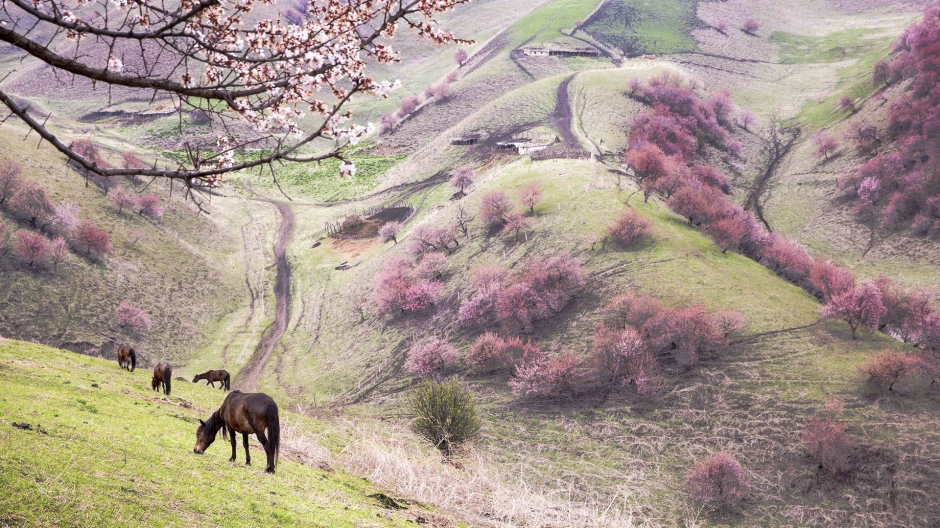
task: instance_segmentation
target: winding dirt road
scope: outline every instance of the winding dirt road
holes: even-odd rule
[[[568,88],[571,81],[576,75],[573,74],[568,77],[559,85],[556,95],[556,106],[551,118],[555,128],[561,136],[565,148],[576,148],[580,147],[580,143],[572,131],[572,123],[573,119],[572,112],[569,100],[569,93]]]
[[[235,388],[248,392],[256,392],[258,380],[278,344],[286,331],[290,317],[291,295],[291,287],[290,267],[286,255],[286,251],[294,235],[295,220],[293,212],[285,202],[269,200],[277,209],[282,219],[278,232],[278,237],[274,247],[275,264],[277,269],[274,290],[276,305],[274,321],[263,331],[260,340],[248,362],[235,378],[234,383]]]

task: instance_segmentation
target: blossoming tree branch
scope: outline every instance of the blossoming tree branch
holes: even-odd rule
[[[15,94],[0,90],[0,99],[10,112],[85,170],[103,176],[137,175],[184,180],[190,187],[196,182],[216,182],[227,172],[258,167],[273,168],[274,162],[308,162],[334,158],[342,159],[341,172],[351,174],[355,167],[343,157],[343,148],[360,140],[370,130],[350,123],[351,113],[343,108],[356,93],[384,97],[399,84],[371,79],[366,72],[368,64],[398,62],[398,54],[387,43],[401,25],[436,43],[467,43],[438,29],[435,15],[471,0],[312,0],[301,20],[260,19],[275,8],[263,9],[255,4],[273,4],[271,0],[0,0],[0,39],[52,67],[62,82],[81,77],[109,89],[138,90],[152,100],[171,98],[182,108],[199,108],[223,131],[210,146],[185,144],[186,156],[181,162],[156,161],[117,168],[82,154],[81,149],[58,137],[51,123],[32,112]],[[259,153],[254,156],[235,159],[241,149]]]

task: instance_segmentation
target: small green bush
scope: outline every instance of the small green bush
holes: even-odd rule
[[[416,417],[413,427],[416,432],[428,440],[443,452],[450,453],[454,447],[477,437],[481,428],[481,423],[473,396],[458,379],[451,379],[443,382],[427,382],[418,387],[410,399],[410,406]]]

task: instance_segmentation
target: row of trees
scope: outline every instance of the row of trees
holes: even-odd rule
[[[828,261],[815,261],[803,247],[777,234],[765,231],[751,214],[732,202],[727,195],[731,189],[728,179],[713,167],[693,164],[690,157],[698,145],[696,138],[711,138],[716,147],[734,152],[733,144],[715,130],[727,129],[731,113],[730,106],[724,98],[700,100],[689,87],[671,75],[653,79],[649,85],[635,85],[630,88],[639,98],[652,104],[654,108],[638,117],[631,135],[631,148],[625,156],[625,162],[633,169],[647,197],[654,191],[664,196],[670,209],[687,218],[690,225],[701,226],[723,251],[734,250],[757,261],[823,300],[822,315],[849,323],[854,337],[859,329],[883,330],[915,345],[933,349],[940,338],[940,320],[928,301],[931,297],[927,292],[908,292],[896,287],[886,277],[858,283],[851,272]],[[649,125],[657,120],[670,125],[660,130]]]
[[[940,235],[940,91],[936,88],[940,81],[940,7],[934,5],[927,9],[922,21],[909,27],[895,45],[893,50],[898,53],[893,60],[879,62],[874,66],[873,81],[875,86],[890,85],[909,80],[911,88],[890,105],[887,133],[895,139],[898,150],[877,154],[854,173],[840,177],[839,185],[850,198],[857,200],[856,213],[864,220],[877,219],[889,225],[910,226],[917,235]],[[878,129],[871,125],[855,124],[846,135],[855,141],[860,154],[871,153],[881,141]]]
[[[579,283],[564,277],[573,269],[556,261],[547,264],[555,273],[540,268],[533,272],[533,263],[515,280],[508,280],[508,272],[490,267],[481,267],[474,271],[475,294],[461,305],[460,314],[463,324],[484,329],[498,324],[498,331],[488,330],[478,336],[462,356],[448,340],[437,338],[417,342],[409,349],[406,370],[412,374],[437,379],[457,371],[463,366],[478,374],[506,371],[511,373],[510,387],[516,395],[572,395],[579,391],[600,388],[629,387],[644,396],[658,394],[666,386],[662,374],[662,362],[670,362],[687,369],[697,363],[700,356],[726,345],[730,334],[744,328],[744,318],[736,312],[707,313],[702,306],[667,308],[654,298],[627,293],[616,298],[604,309],[605,321],[596,328],[591,349],[585,354],[567,350],[555,354],[542,350],[538,343],[512,334],[522,318],[529,321],[535,313],[544,318],[552,317],[565,306]],[[518,303],[512,289],[523,289],[528,302]],[[533,273],[544,276],[554,275],[554,280],[532,280]],[[513,308],[525,312],[522,316],[512,313]],[[503,337],[499,333],[509,333],[512,337]]]
[[[422,94],[407,97],[403,99],[398,110],[392,113],[382,116],[379,131],[380,134],[386,134],[396,127],[400,122],[413,113],[422,105],[432,100],[440,100],[445,98],[450,92],[451,84],[455,82],[458,78],[457,72],[451,72],[443,81],[437,84],[428,86]]]

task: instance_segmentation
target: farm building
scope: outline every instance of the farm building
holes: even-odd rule
[[[482,139],[480,135],[467,135],[469,136],[464,136],[453,138],[451,142],[452,145],[473,145],[477,143]]]
[[[596,49],[592,48],[563,49],[541,48],[526,48],[522,50],[525,55],[537,57],[547,56],[570,57],[598,57],[602,54]]]
[[[510,141],[497,143],[497,148],[501,150],[510,151],[522,156],[528,155],[545,149],[554,144],[556,141],[533,141],[529,139],[517,139]]]

